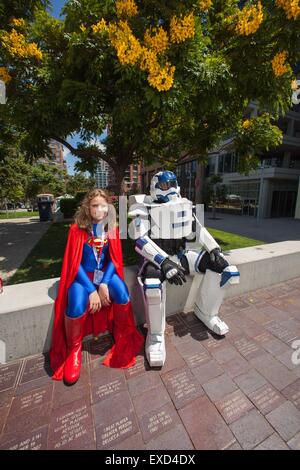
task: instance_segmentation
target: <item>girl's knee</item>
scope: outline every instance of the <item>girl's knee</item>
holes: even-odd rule
[[[66,315],[72,318],[77,318],[83,315],[87,307],[88,299],[88,295],[86,289],[80,284],[75,282],[69,287],[68,298],[68,303]]]
[[[109,292],[113,302],[117,304],[127,304],[130,298],[127,286],[123,280],[117,275],[114,275],[109,285]]]

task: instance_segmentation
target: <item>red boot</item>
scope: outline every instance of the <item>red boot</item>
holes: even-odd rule
[[[80,375],[81,365],[81,361],[82,341],[85,321],[87,316],[87,313],[78,318],[72,318],[65,316],[65,327],[67,343],[68,350],[67,354],[67,358],[65,362],[64,369],[64,381],[69,385],[74,384],[78,379]]]
[[[134,319],[131,302],[130,301],[126,304],[113,304],[113,336],[115,343],[107,355],[103,363],[105,365],[114,368],[128,368],[136,364],[136,355],[139,353],[144,342],[144,336],[137,330]]]

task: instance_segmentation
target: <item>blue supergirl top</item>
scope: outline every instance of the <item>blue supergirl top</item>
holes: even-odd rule
[[[89,272],[94,272],[98,267],[93,248],[92,237],[89,237],[83,248],[81,263],[75,280],[85,287],[89,294],[97,290],[95,286],[86,273]],[[104,274],[101,283],[105,284],[109,284],[112,277],[116,272],[116,270],[109,253],[109,241],[106,236],[106,242],[103,248],[101,255],[99,266],[99,270],[104,270]],[[93,233],[95,237],[101,237],[105,228],[100,224],[93,224]]]

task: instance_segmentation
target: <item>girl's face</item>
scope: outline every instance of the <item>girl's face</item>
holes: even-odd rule
[[[90,214],[92,218],[94,223],[98,223],[100,222],[107,216],[108,212],[108,204],[105,198],[101,197],[102,196],[97,196],[90,201],[90,207],[89,205],[90,210]]]

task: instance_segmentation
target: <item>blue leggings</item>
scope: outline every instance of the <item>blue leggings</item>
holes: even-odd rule
[[[86,310],[87,306],[88,306],[89,296],[88,292],[84,286],[75,280],[71,285],[68,291],[68,303],[66,315],[69,317],[74,318],[80,317]],[[129,300],[129,296],[128,289],[124,281],[115,273],[108,284],[108,288],[111,301],[116,304],[127,304]]]

